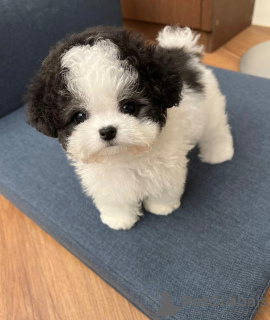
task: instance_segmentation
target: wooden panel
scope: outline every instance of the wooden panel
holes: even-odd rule
[[[123,16],[127,22],[133,20],[155,23],[160,25],[171,24],[178,24],[181,26],[186,26],[205,32],[204,39],[207,38],[206,45],[207,52],[212,52],[232,38],[251,24],[252,15],[254,6],[254,0],[166,0],[121,0]],[[153,25],[149,24],[148,26],[152,39],[154,33],[156,33],[157,26],[153,28]],[[140,31],[140,27],[137,31]]]
[[[251,23],[254,5],[254,0],[213,0],[213,25],[212,30],[211,49],[214,50],[222,45],[232,38],[237,34],[249,26]]]
[[[148,22],[131,20],[127,19],[123,19],[123,23],[124,27],[133,31],[139,33],[143,34],[147,39],[154,41],[156,38],[158,33],[165,25],[166,24],[161,24]]]
[[[205,52],[209,52],[210,49],[209,48],[210,39],[211,33],[199,30],[196,32],[200,34],[199,44],[202,44],[204,47]]]
[[[127,19],[150,22],[158,23],[163,24],[179,24],[184,26],[187,25],[193,28],[199,29],[201,25],[201,0],[134,0],[121,0],[122,12],[123,18]]]
[[[212,11],[213,1],[211,0],[202,0],[201,19],[201,27],[200,29],[204,31],[208,31],[208,32],[212,30],[212,22],[213,18],[212,15]]]

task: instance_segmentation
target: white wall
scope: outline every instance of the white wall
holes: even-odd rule
[[[254,11],[253,15],[252,24],[266,26],[270,27],[270,0],[256,0],[255,3]]]

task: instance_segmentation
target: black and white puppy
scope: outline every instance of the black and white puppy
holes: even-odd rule
[[[180,199],[184,189],[187,170],[187,152],[198,143],[202,161],[214,164],[229,160],[233,157],[233,141],[227,119],[225,98],[221,93],[216,79],[212,72],[201,63],[202,47],[197,44],[198,37],[188,28],[173,27],[167,26],[158,34],[157,45],[147,44],[143,37],[121,28],[105,27],[92,28],[60,42],[50,52],[28,90],[27,116],[29,124],[44,134],[58,139],[71,160],[81,180],[84,191],[92,198],[100,212],[102,222],[114,229],[130,229],[142,214],[141,203],[150,212],[160,215],[168,215],[180,206]]]

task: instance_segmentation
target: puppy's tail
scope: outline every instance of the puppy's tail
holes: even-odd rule
[[[204,48],[202,45],[198,45],[198,39],[200,38],[200,34],[195,34],[189,27],[182,28],[178,26],[167,26],[160,31],[158,35],[157,40],[160,46],[166,49],[172,49],[174,48],[179,49],[183,49],[187,52],[200,56],[202,56]]]

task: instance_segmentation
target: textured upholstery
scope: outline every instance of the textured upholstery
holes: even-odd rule
[[[106,25],[121,25],[120,0],[12,0],[0,0],[0,28],[1,32],[0,51],[0,117],[8,113],[22,105],[22,98],[25,92],[25,87],[29,80],[34,74],[40,66],[41,62],[46,56],[50,47],[67,34],[82,31],[87,27],[94,26],[101,24]]]
[[[269,110],[270,92],[270,81],[226,71],[215,69],[223,91],[227,95],[229,116],[235,143],[235,158],[230,162],[214,166],[200,163],[195,150],[190,153],[189,173],[185,192],[180,209],[166,217],[158,216],[146,213],[144,218],[129,231],[115,231],[102,224],[98,213],[91,200],[84,195],[72,168],[68,163],[57,141],[41,135],[23,122],[23,109],[18,110],[0,120],[0,192],[51,235],[152,319],[159,319],[158,314],[166,316],[165,298],[169,296],[172,303],[177,306],[175,314],[165,319],[208,320],[246,320],[251,319],[267,287],[270,276],[270,199],[269,195],[270,179],[270,114]],[[206,302],[213,296],[211,303],[199,303],[195,298],[205,298]],[[163,308],[159,310],[164,296]]]

